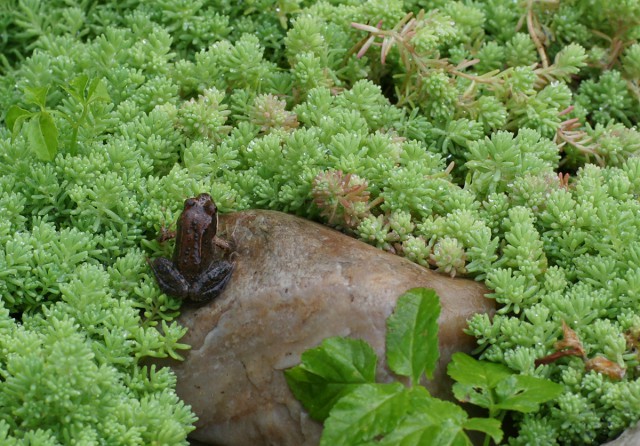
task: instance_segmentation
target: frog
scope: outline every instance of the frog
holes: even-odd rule
[[[155,259],[149,264],[160,288],[165,294],[185,300],[197,302],[209,301],[220,294],[231,278],[235,265],[224,258],[224,251],[228,251],[232,248],[229,243],[217,236],[218,222],[218,210],[211,196],[206,193],[202,193],[195,197],[185,199],[183,211],[178,219],[175,237],[175,246],[172,259],[161,257]]]

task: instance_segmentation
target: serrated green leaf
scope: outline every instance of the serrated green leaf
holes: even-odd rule
[[[411,397],[411,402],[415,412],[421,414],[429,424],[439,424],[449,420],[460,426],[467,420],[467,414],[462,408],[453,402],[442,400],[430,396],[422,386],[417,388],[412,388]]]
[[[55,122],[52,116],[47,112],[42,111],[40,114],[39,121],[41,130],[48,152],[48,159],[51,160],[54,158],[57,153],[58,145],[58,130],[56,126]]]
[[[489,409],[492,414],[496,403],[493,399],[492,389],[496,387],[501,380],[513,375],[514,372],[504,365],[492,363],[485,361],[479,361],[464,353],[459,352],[452,355],[452,360],[448,365],[447,372],[450,377],[457,381],[452,388],[455,397],[458,401],[471,403]]]
[[[453,403],[430,397],[423,387],[413,387],[410,391],[410,406],[409,413],[401,419],[395,429],[379,441],[379,446],[410,446],[431,445],[435,446],[454,445],[472,445],[469,439],[462,429],[467,420],[467,416],[463,409]]]
[[[347,338],[334,337],[326,339],[319,347],[304,352],[301,357],[301,364],[285,371],[285,378],[292,392],[309,412],[312,418],[321,421],[325,419],[336,402],[362,384],[375,382],[377,357],[374,351],[365,341]]]
[[[452,359],[447,368],[447,374],[452,378],[459,383],[486,389],[492,389],[503,379],[515,373],[512,370],[502,364],[498,364],[485,361],[479,361],[464,353],[459,352],[452,355]]]
[[[490,413],[494,415],[501,410],[512,410],[522,412],[531,412],[537,410],[540,404],[558,397],[563,391],[563,386],[544,379],[523,375],[517,375],[506,366],[477,360],[463,353],[457,353],[452,356],[452,360],[448,367],[448,373],[457,383],[453,385],[453,394],[459,401],[468,402],[489,409]]]
[[[33,113],[20,107],[14,105],[9,108],[6,115],[5,122],[7,127],[12,133],[12,137],[15,138],[19,132],[21,128],[24,121],[29,117],[33,115]]]
[[[102,79],[96,79],[91,80],[87,93],[87,103],[100,102],[107,102],[111,100],[107,89]]]
[[[36,105],[43,109],[45,108],[46,104],[46,98],[49,88],[48,86],[44,87],[26,87],[24,92],[25,96],[25,101]]]
[[[397,374],[410,377],[413,383],[418,383],[423,372],[431,379],[439,356],[438,343],[438,325],[437,320],[440,314],[441,308],[438,297],[434,290],[425,288],[415,288],[408,291],[399,297],[394,313],[387,320],[386,348],[387,352],[387,362],[390,368]]]
[[[13,130],[13,128],[17,119],[23,116],[32,114],[33,113],[16,105],[12,105],[8,110],[5,120],[6,125],[8,129]]]
[[[473,385],[458,383],[453,383],[452,390],[455,398],[460,402],[469,403],[485,408],[492,408],[494,403],[491,397],[490,389],[474,387]]]
[[[26,134],[31,148],[39,159],[45,161],[49,161],[53,160],[57,152],[58,144],[58,132],[53,119],[49,113],[45,112],[38,112],[28,122],[26,126]]]
[[[88,75],[80,75],[69,82],[69,86],[63,87],[65,91],[80,103],[85,104],[85,90],[89,81]]]
[[[384,435],[392,431],[408,410],[409,390],[399,383],[389,384],[362,384],[337,402],[326,419],[320,445],[325,446],[357,445],[368,442],[379,436]]]
[[[77,101],[83,105],[87,105],[91,103],[101,101],[105,102],[110,100],[110,96],[102,79],[96,78],[89,80],[88,75],[81,75],[69,82],[68,86],[64,87],[65,91]]]
[[[561,385],[545,379],[524,375],[513,375],[501,381],[496,387],[495,392],[498,398],[496,408],[504,410],[511,410],[526,413],[538,410],[540,404],[555,399],[563,393],[564,387]]]
[[[471,441],[465,433],[451,422],[439,425],[427,424],[419,417],[411,417],[391,434],[383,440],[376,444],[380,446],[421,446],[425,445],[434,446],[472,446]]]
[[[495,443],[499,444],[503,436],[503,432],[501,428],[501,423],[499,420],[492,418],[472,418],[465,421],[464,425],[464,429],[469,430],[479,431],[491,436]]]

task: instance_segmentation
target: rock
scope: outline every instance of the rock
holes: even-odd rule
[[[439,320],[441,358],[433,380],[426,385],[433,394],[449,398],[451,383],[446,375],[446,365],[454,351],[471,351],[475,346],[475,340],[462,332],[468,318],[476,312],[493,312],[494,302],[483,297],[486,290],[482,284],[469,280],[455,279],[430,271],[402,258],[379,250],[321,225],[282,213],[256,210],[220,216],[219,233],[223,238],[232,239],[236,245],[235,270],[230,281],[220,296],[204,305],[184,304],[179,321],[189,329],[182,341],[191,345],[184,362],[170,364],[178,377],[177,392],[199,417],[193,438],[206,444],[299,446],[318,444],[322,426],[311,419],[290,392],[282,371],[299,363],[301,354],[330,336],[348,336],[365,340],[373,346],[380,359],[377,378],[381,381],[390,381],[391,375],[384,362],[385,319],[391,314],[398,296],[410,288],[421,286],[434,288],[440,296],[443,310]]]
[[[603,444],[603,446],[636,446],[640,445],[640,422],[626,430],[617,438],[607,443]]]

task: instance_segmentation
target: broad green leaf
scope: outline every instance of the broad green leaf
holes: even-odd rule
[[[439,356],[438,343],[438,325],[437,320],[440,314],[441,308],[438,297],[434,290],[423,288],[415,288],[408,291],[399,297],[394,313],[387,320],[386,348],[387,352],[387,362],[390,368],[397,374],[410,377],[416,385],[424,372],[431,379]]]
[[[460,426],[467,420],[467,413],[459,406],[452,402],[431,397],[423,387],[411,388],[411,399],[412,411],[423,415],[429,424],[441,424],[448,420]]]
[[[330,410],[339,399],[362,384],[375,382],[375,377],[377,357],[373,349],[365,341],[347,338],[334,337],[324,340],[320,346],[302,353],[301,364],[285,371],[285,378],[292,392],[309,412],[312,418],[322,421],[328,416]]]
[[[455,398],[460,402],[469,403],[488,409],[492,409],[495,403],[492,399],[491,394],[491,390],[484,388],[474,387],[473,385],[457,383],[453,383],[452,390]]]
[[[392,431],[408,410],[409,390],[399,383],[389,384],[364,384],[359,386],[336,403],[325,422],[320,446],[360,445]]]
[[[459,352],[452,355],[452,359],[447,368],[447,372],[449,376],[459,383],[485,389],[490,389],[495,388],[500,381],[509,376],[515,374],[512,370],[502,364],[498,364],[485,361],[479,361],[464,353]]]
[[[85,90],[89,81],[88,75],[80,75],[69,82],[69,86],[63,87],[68,94],[72,96],[75,100],[82,104],[86,103],[85,96]]]
[[[492,418],[472,418],[465,421],[464,426],[463,426],[465,430],[470,430],[479,431],[491,436],[495,443],[499,444],[503,436],[503,432],[501,428],[501,423],[499,420]]]
[[[410,446],[431,445],[435,446],[454,445],[471,445],[471,442],[462,429],[467,420],[467,416],[463,409],[453,403],[430,397],[424,388],[414,386],[410,391],[410,405],[409,413],[401,419],[395,429],[379,441],[378,446]]]
[[[64,87],[65,91],[80,103],[86,105],[94,102],[103,101],[105,102],[110,100],[110,97],[102,79],[96,78],[89,80],[88,75],[81,75],[69,82],[68,86]]]
[[[425,445],[434,446],[471,446],[472,443],[464,431],[454,424],[448,421],[443,424],[438,425],[430,424],[426,424],[421,416],[413,416],[408,418],[388,436],[376,444],[380,446],[421,446]]]
[[[33,113],[20,107],[14,105],[9,108],[6,116],[5,121],[7,128],[12,132],[12,136],[15,138],[20,130],[24,120],[33,115]]]
[[[91,81],[87,93],[87,103],[100,102],[98,101],[107,102],[111,100],[108,91],[104,83],[101,79],[96,78]]]
[[[517,411],[526,413],[536,411],[540,404],[554,399],[561,395],[565,388],[561,385],[545,379],[524,375],[514,375],[500,381],[495,390],[498,400],[495,407],[499,409]]]
[[[48,160],[52,160],[57,153],[58,147],[58,130],[52,117],[47,111],[42,111],[39,118],[40,127],[48,152]]]
[[[452,359],[448,366],[447,371],[450,377],[457,381],[452,388],[455,398],[462,402],[468,402],[493,411],[496,403],[493,399],[493,395],[492,391],[498,384],[502,380],[513,375],[514,372],[504,365],[477,360],[464,353],[459,352],[452,355]]]
[[[43,109],[45,108],[46,104],[46,97],[49,89],[48,85],[47,87],[25,87],[25,101],[36,105]]]
[[[53,119],[49,113],[45,112],[38,112],[29,121],[26,126],[26,134],[31,148],[39,159],[45,161],[49,161],[53,160],[57,152],[58,142],[58,132]]]

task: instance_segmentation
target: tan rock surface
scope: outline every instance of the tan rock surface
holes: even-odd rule
[[[467,319],[476,312],[493,311],[494,302],[483,297],[486,290],[482,284],[468,280],[454,279],[432,272],[404,259],[381,251],[323,226],[282,213],[267,211],[248,211],[220,216],[220,235],[236,243],[236,268],[228,285],[219,297],[203,306],[184,304],[180,322],[190,329],[183,341],[193,346],[183,363],[171,364],[178,377],[177,392],[193,409],[199,418],[193,438],[208,444],[301,446],[318,444],[321,426],[309,418],[300,404],[290,393],[282,371],[299,363],[301,353],[331,336],[348,336],[366,340],[374,347],[382,361],[384,356],[385,321],[394,308],[397,297],[410,288],[421,286],[434,288],[441,298],[443,310],[439,320],[441,359],[434,378],[427,386],[433,394],[447,397],[450,385],[445,370],[451,354],[456,351],[470,351],[475,347],[474,339],[462,333]],[[390,374],[381,361],[378,368],[378,380],[390,381]]]
[[[640,422],[626,430],[617,438],[613,440],[602,445],[603,446],[636,446],[640,445]]]

